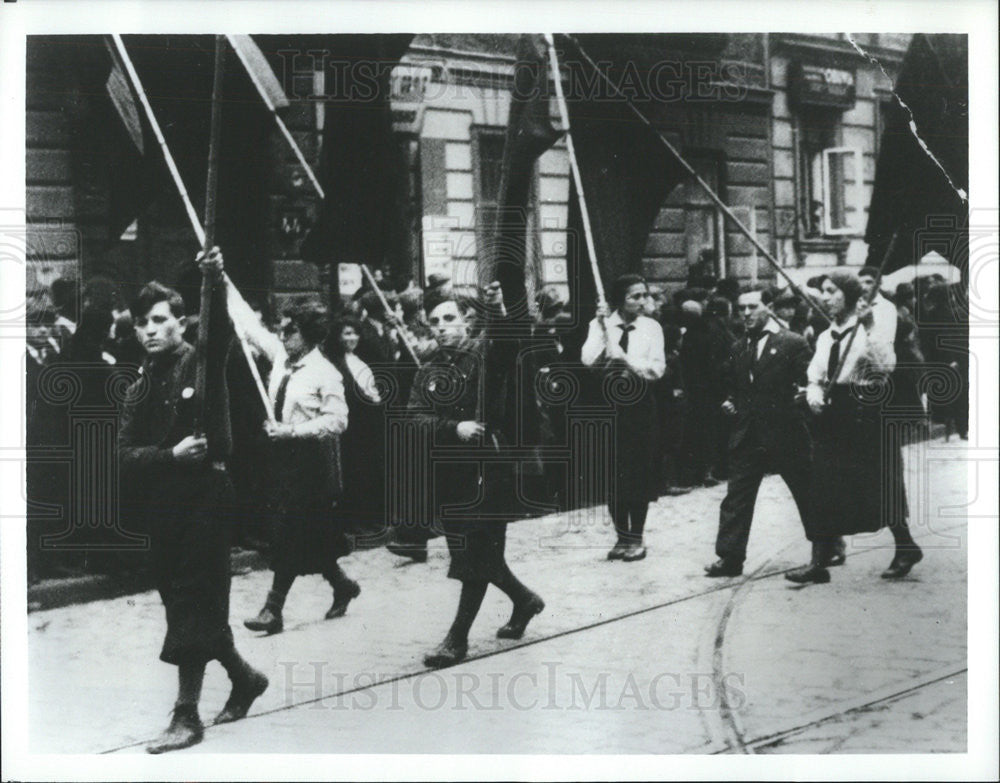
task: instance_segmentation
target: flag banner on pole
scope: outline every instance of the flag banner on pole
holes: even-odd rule
[[[642,273],[643,252],[654,221],[667,195],[686,176],[683,168],[663,146],[653,130],[641,123],[623,100],[615,100],[577,48],[577,42],[594,61],[602,65],[617,84],[623,82],[626,74],[635,73],[636,102],[655,124],[671,131],[683,121],[684,101],[669,102],[654,94],[642,94],[643,89],[657,81],[649,75],[663,60],[665,52],[678,52],[678,45],[667,35],[594,35],[556,36],[565,81],[570,124],[590,214],[596,252],[605,286],[622,274],[633,272]],[[580,212],[575,195],[570,197],[568,247],[571,285],[580,289],[572,292],[571,301],[592,313],[595,291],[586,255]],[[587,311],[579,314],[584,320],[590,317]]]
[[[904,58],[894,90],[897,98],[886,104],[886,123],[880,140],[865,240],[869,245],[869,263],[878,264],[894,232],[900,229],[900,239],[884,270],[887,275],[909,264],[917,263],[931,247],[922,248],[916,232],[926,228],[928,217],[955,221],[952,233],[956,239],[968,220],[968,207],[957,190],[967,191],[969,186],[968,115],[968,40],[965,34],[915,34]],[[968,240],[951,242],[950,262],[960,268],[967,268]],[[946,243],[937,242],[933,248],[940,253]]]
[[[563,132],[553,124],[550,108],[549,73],[545,40],[539,35],[522,35],[518,46],[508,123],[497,194],[498,211],[495,215],[483,214],[478,216],[492,231],[492,243],[480,254],[482,285],[496,279],[501,283],[509,312],[513,316],[527,314],[525,272],[527,264],[528,220],[536,160],[557,141]]]
[[[108,95],[139,155],[143,155],[145,151],[144,136],[140,109],[136,104],[134,93],[112,47],[108,43],[108,49],[112,64],[105,86]]]
[[[281,109],[290,105],[287,96],[262,51],[249,35],[227,35],[229,42],[246,69],[251,80],[265,102],[270,109]]]
[[[325,119],[320,164],[316,172],[325,192],[325,199],[318,219],[300,246],[302,258],[317,264],[359,263],[374,268],[401,266],[404,257],[406,221],[402,219],[406,167],[393,132],[390,99],[390,73],[410,45],[413,35],[358,35],[326,36],[327,64]]]

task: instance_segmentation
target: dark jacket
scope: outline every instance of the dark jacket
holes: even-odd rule
[[[499,454],[505,443],[511,443],[512,428],[510,398],[516,391],[514,382],[518,340],[510,338],[496,340],[485,336],[466,341],[458,347],[440,347],[418,371],[413,383],[408,406],[410,421],[424,432],[429,452],[418,463],[431,469],[433,505],[430,511],[436,521],[447,515],[446,506],[454,504],[474,504],[482,486],[486,485],[483,503],[490,511],[503,515],[508,513],[513,499],[508,481],[509,466],[494,462],[484,474],[485,465],[478,460]],[[463,421],[479,421],[487,423],[487,432],[483,438],[464,443],[457,436],[457,425]]]
[[[783,328],[778,332],[769,334],[761,355],[754,366],[751,379],[751,355],[747,339],[734,340],[727,368],[728,399],[736,406],[736,414],[729,440],[730,450],[738,448],[752,429],[760,444],[775,455],[808,454],[810,443],[804,408],[795,401],[799,386],[806,386],[806,371],[811,358],[809,346],[804,338]]]
[[[141,377],[127,391],[118,441],[121,468],[127,477],[142,479],[142,471],[152,468],[167,469],[179,467],[172,456],[172,448],[194,430],[197,411],[190,395],[194,390],[196,378],[196,349],[187,343],[182,343],[172,354],[146,358],[143,364]],[[226,303],[224,284],[221,280],[213,286],[206,371],[206,393],[205,420],[201,423],[209,444],[206,464],[228,459],[232,449],[232,441],[226,373],[227,354],[232,334]]]

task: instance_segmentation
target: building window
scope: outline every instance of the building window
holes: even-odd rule
[[[853,148],[837,147],[823,150],[821,155],[823,233],[827,236],[860,233],[860,218],[863,208],[861,204],[861,151]]]
[[[475,134],[476,202],[476,233],[482,238],[491,237],[494,230],[499,202],[505,134],[502,132],[484,129]]]
[[[805,116],[800,126],[798,181],[799,212],[803,238],[816,239],[823,237],[857,234],[862,232],[863,199],[861,174],[862,155],[860,150],[837,145],[838,123],[830,114],[824,116]]]

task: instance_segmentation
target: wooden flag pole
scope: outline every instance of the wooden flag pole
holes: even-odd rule
[[[205,232],[197,215],[163,134],[144,89],[140,78],[119,34],[111,34],[112,41],[138,97],[162,152],[169,172],[182,201],[192,229],[200,245],[205,246]],[[258,369],[243,334],[237,330],[238,337],[259,394],[270,419],[274,420],[269,399]],[[238,296],[238,292],[228,275],[223,275],[227,285]]]
[[[211,105],[209,146],[207,164],[203,253],[207,255],[215,246],[216,211],[218,183],[219,151],[221,132],[221,104],[224,74],[225,50],[225,38],[218,34],[215,39],[215,53]],[[196,431],[204,431],[207,401],[207,359],[212,291],[214,284],[210,274],[206,272],[202,276],[200,292],[200,304],[196,351],[196,367],[195,398],[197,406]]]
[[[631,99],[598,67],[577,41],[570,36],[565,36],[571,40],[580,54],[598,75],[629,108],[654,134],[685,170],[699,185],[715,205],[747,238],[760,254],[765,257],[777,273],[781,275],[792,290],[816,313],[829,325],[830,319],[823,310],[797,286],[767,249],[761,244],[757,238],[735,215],[730,209],[688,163],[679,152],[635,105]]]
[[[394,319],[395,315],[389,305],[370,270],[366,264],[360,264],[361,269],[372,288],[378,297],[388,317]],[[400,337],[418,368],[422,366],[414,347],[411,343],[405,325],[400,324],[399,331]]]
[[[546,32],[545,37],[549,53],[550,65],[561,121],[564,127],[571,170],[576,189],[588,252],[599,305],[607,306],[607,302],[597,259],[597,254],[584,192],[582,178],[576,156],[570,125],[569,116],[559,71],[559,65],[552,34]]]

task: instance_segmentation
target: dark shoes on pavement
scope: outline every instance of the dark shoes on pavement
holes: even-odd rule
[[[232,722],[244,718],[253,702],[266,690],[269,684],[268,678],[262,673],[252,669],[245,679],[238,683],[234,683],[231,693],[223,709],[213,720],[213,724],[217,725]]]
[[[334,599],[332,605],[325,615],[325,619],[332,619],[342,617],[346,612],[348,605],[352,600],[360,595],[361,589],[359,584],[353,580],[349,579],[339,584],[334,588]]]
[[[720,559],[704,568],[707,577],[732,577],[741,576],[743,572],[743,567],[742,563],[738,563]]]
[[[793,570],[785,574],[785,579],[798,584],[803,584],[814,583],[818,584],[830,582],[831,578],[829,572],[826,567],[815,563],[811,563],[807,565]]]
[[[250,630],[263,632],[270,635],[280,633],[283,629],[283,620],[281,610],[270,607],[266,605],[257,616],[244,621],[244,626]]]
[[[628,562],[632,562],[646,558],[646,550],[641,542],[637,542],[619,539],[607,555],[607,560],[622,560]]]
[[[825,564],[826,567],[836,567],[844,565],[846,561],[846,544],[843,538],[841,537],[834,540],[830,553],[827,558]]]
[[[515,605],[509,622],[497,630],[496,637],[506,639],[518,639],[522,638],[528,624],[533,617],[543,611],[545,607],[544,601],[536,594],[532,593],[530,597],[520,605]]]
[[[627,547],[622,556],[622,560],[626,562],[633,562],[644,559],[647,553],[645,546],[640,543],[636,544],[633,544]]]
[[[923,558],[922,550],[914,543],[911,548],[903,549],[897,551],[888,569],[881,574],[881,578],[886,579],[898,579],[904,577],[909,573],[913,566],[920,562]]]
[[[434,669],[447,667],[456,664],[465,659],[468,651],[468,645],[464,642],[455,642],[447,637],[435,650],[425,655],[423,660],[425,665]]]
[[[151,754],[158,754],[190,747],[200,742],[203,738],[204,728],[199,716],[196,705],[184,704],[177,704],[174,709],[171,722],[167,729],[156,739],[146,746],[146,751]]]
[[[423,563],[427,561],[428,557],[428,552],[426,543],[422,544],[408,544],[393,540],[386,543],[386,549],[393,554],[402,557],[408,558],[418,563]]]

